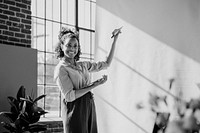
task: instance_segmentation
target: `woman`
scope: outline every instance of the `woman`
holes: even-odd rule
[[[56,51],[60,60],[55,69],[55,79],[58,86],[62,93],[63,97],[62,104],[63,104],[62,115],[63,121],[64,133],[97,133],[97,129],[96,116],[95,106],[93,98],[93,94],[90,91],[100,85],[107,81],[107,76],[104,75],[101,79],[95,81],[95,82],[91,83],[89,73],[92,72],[96,72],[107,68],[111,63],[113,57],[116,41],[118,36],[121,32],[121,28],[115,29],[112,33],[114,39],[112,45],[109,55],[106,61],[97,62],[83,61],[78,61],[80,57],[79,57],[81,53],[78,33],[67,28],[62,28],[62,29],[59,35],[59,42]]]

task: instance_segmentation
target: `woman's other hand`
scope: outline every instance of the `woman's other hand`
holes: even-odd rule
[[[107,80],[107,75],[103,75],[103,77],[93,82],[93,85],[96,86],[100,85],[106,82]]]

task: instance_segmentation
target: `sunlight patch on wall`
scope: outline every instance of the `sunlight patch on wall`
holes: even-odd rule
[[[117,42],[114,60],[108,69],[98,74],[94,74],[95,78],[99,78],[104,74],[108,74],[108,81],[103,85],[94,90],[96,97],[95,101],[97,106],[97,113],[99,129],[100,133],[106,132],[113,133],[119,133],[123,132],[130,133],[134,132],[141,133],[147,132],[151,133],[153,128],[155,115],[150,110],[140,110],[136,109],[136,103],[143,101],[148,102],[149,91],[161,95],[167,95],[166,91],[168,91],[169,81],[171,78],[175,78],[175,83],[170,93],[175,96],[179,96],[181,91],[183,94],[183,99],[188,100],[192,97],[196,97],[200,95],[199,90],[196,84],[200,82],[200,64],[197,62],[173,49],[167,45],[135,27],[104,9],[98,6],[97,5],[96,32],[96,50],[95,61],[105,60],[105,59],[110,49],[112,41],[111,34],[114,29],[123,26],[122,31]]]

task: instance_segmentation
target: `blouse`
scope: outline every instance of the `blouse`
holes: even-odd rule
[[[58,86],[64,97],[66,102],[71,102],[75,100],[75,90],[76,90],[80,89],[89,85],[90,83],[91,82],[89,73],[92,72],[97,72],[101,70],[105,69],[109,66],[108,65],[105,61],[97,62],[93,62],[87,61],[77,62],[77,66],[76,67],[62,60],[60,60],[60,61],[55,68],[54,75],[54,76],[56,83]]]

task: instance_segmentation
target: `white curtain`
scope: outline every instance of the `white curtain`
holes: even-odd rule
[[[151,133],[154,125],[155,115],[147,108],[140,110],[136,108],[136,103],[143,102],[148,106],[148,102],[149,92],[159,94],[157,95],[169,95],[169,101],[173,100],[173,96],[180,96],[181,94],[184,100],[188,100],[192,97],[197,97],[200,93],[199,89],[197,85],[200,81],[200,24],[200,0],[195,0],[191,1],[185,0],[153,0],[149,1],[143,0],[97,0],[96,14],[96,36],[95,59],[97,61],[105,59],[110,49],[112,41],[111,34],[114,29],[123,26],[122,31],[118,39],[115,51],[115,55],[111,66],[106,70],[94,75],[95,79],[99,78],[104,74],[108,75],[108,81],[94,90],[97,110],[98,128],[100,133]],[[169,81],[172,77],[176,80],[170,93],[172,96],[168,94]],[[167,111],[169,108],[162,108],[163,111]]]

